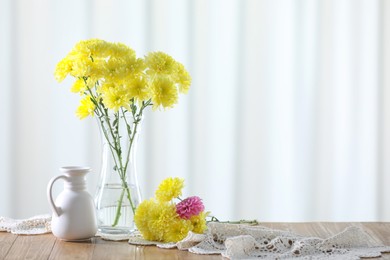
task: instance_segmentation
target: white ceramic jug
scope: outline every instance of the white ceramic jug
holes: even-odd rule
[[[47,195],[51,208],[53,212],[52,217],[52,233],[57,237],[64,240],[81,240],[93,237],[97,231],[97,225],[94,202],[93,199],[86,189],[86,181],[85,176],[90,171],[90,167],[84,167],[70,166],[68,167],[61,167],[59,171],[64,174],[59,176],[52,178],[48,184],[47,189]],[[52,186],[57,179],[64,179],[64,189],[57,198],[55,204],[52,195]]]

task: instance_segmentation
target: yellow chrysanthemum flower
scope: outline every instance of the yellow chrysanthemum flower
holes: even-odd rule
[[[72,62],[69,58],[65,57],[67,58],[62,59],[56,66],[54,74],[57,81],[59,82],[63,81],[66,77],[72,70]]]
[[[183,187],[184,187],[184,179],[180,178],[171,178],[171,177],[162,181],[158,187],[155,193],[156,199],[163,202],[167,202],[175,198],[181,196]]]
[[[137,58],[134,50],[122,43],[113,43],[98,39],[80,40],[65,57],[57,65],[54,73],[56,79],[60,82],[70,75],[76,79],[71,88],[72,92],[91,95],[98,101],[99,108],[112,110],[117,113],[121,106],[129,110],[132,105],[136,105],[137,111],[143,111],[142,107],[146,107],[152,104],[154,110],[161,108],[172,108],[178,101],[179,93],[187,93],[191,83],[191,77],[182,64],[173,59],[171,56],[163,52],[150,52],[143,58]],[[80,111],[83,110],[84,106],[80,106]],[[84,78],[88,83],[83,82]]]
[[[176,242],[184,238],[187,234],[191,227],[191,222],[180,219],[177,214],[175,205],[167,202],[159,202],[153,199],[142,201],[142,203],[137,207],[134,218],[134,220],[138,229],[142,234],[145,239],[154,241],[167,242]]]
[[[130,97],[129,94],[128,87],[122,84],[107,83],[106,85],[101,88],[100,92],[102,93],[102,101],[105,107],[112,110],[116,112],[122,107],[123,107],[129,110]]]
[[[153,216],[153,219],[157,217],[159,213],[158,212],[157,203],[152,199],[148,200],[145,200],[141,202],[138,206],[134,216],[134,221],[138,229],[142,234],[145,239],[150,240],[155,240],[155,237],[152,231],[150,230],[149,225],[150,216]]]
[[[178,64],[177,76],[177,79],[176,79],[179,86],[179,90],[181,94],[182,93],[187,94],[190,86],[191,84],[191,79],[190,75],[187,70],[186,70],[182,64]]]
[[[144,101],[149,100],[151,95],[150,90],[148,83],[145,79],[145,78],[138,77],[130,80],[129,79],[129,84],[128,84],[130,96],[138,101]]]
[[[129,58],[134,59],[136,58],[136,54],[135,51],[126,45],[122,43],[113,43],[110,47],[110,56],[116,58],[125,57]]]
[[[102,79],[106,79],[107,77],[106,71],[105,67],[106,61],[101,59],[97,59],[92,62],[88,64],[88,79],[95,82]]]
[[[177,67],[177,62],[169,55],[163,52],[150,52],[145,58],[145,62],[149,69],[148,72],[150,74],[160,74],[171,75],[176,73]]]
[[[87,87],[84,80],[82,78],[78,78],[80,79],[77,79],[74,83],[71,88],[71,92],[76,93],[84,92],[87,88]]]
[[[76,78],[83,77],[89,77],[94,74],[93,73],[95,69],[95,64],[91,60],[87,58],[82,58],[84,59],[79,59],[73,62],[72,67],[70,74],[71,75]]]
[[[168,178],[162,181],[156,191],[156,199],[144,200],[137,208],[134,218],[135,223],[145,240],[165,242],[177,242],[184,239],[190,230],[196,233],[204,233],[207,227],[206,224],[206,217],[208,216],[209,212],[202,211],[197,215],[190,218],[183,218],[178,211],[178,205],[173,202],[172,199],[180,196],[184,184],[184,180],[176,177],[177,178]],[[194,207],[194,204],[189,203]],[[185,201],[184,199],[181,203]]]
[[[129,79],[135,78],[140,76],[143,74],[146,67],[145,63],[144,63],[143,59],[128,56],[124,56],[126,57],[123,57],[123,68],[125,68],[126,74],[125,76]]]
[[[80,54],[93,59],[100,57],[107,57],[111,48],[112,44],[103,40],[97,39],[90,39],[88,40],[84,40],[80,41],[74,46],[73,51]]]
[[[113,81],[131,79],[139,76],[144,68],[144,64],[143,61],[134,57],[126,56],[120,58],[112,57],[107,60],[99,67],[102,71],[102,75],[108,80]]]
[[[149,223],[148,225],[150,230],[154,237],[154,240],[156,241],[169,242],[166,239],[166,234],[169,230],[169,226],[172,220],[178,217],[176,211],[175,205],[167,202],[156,202],[152,209],[149,215]]]
[[[105,71],[104,73],[106,78],[112,81],[121,80],[128,75],[128,71],[124,60],[122,59],[115,58],[111,57],[110,59],[105,62],[103,66]]]
[[[209,212],[204,212],[204,211],[202,212],[196,216],[192,216],[190,219],[190,221],[192,225],[192,230],[194,233],[198,233],[203,234],[207,227],[206,217],[208,216]]]
[[[107,42],[103,40],[97,39],[86,40],[86,44],[90,52],[90,56],[93,58],[105,58],[109,56],[110,55],[110,51],[112,47],[113,44],[109,42]]]
[[[76,111],[76,115],[81,119],[83,119],[88,116],[92,116],[94,115],[95,105],[92,101],[90,96],[85,96],[80,102],[80,104]]]
[[[172,81],[167,77],[161,76],[154,78],[156,79],[152,82],[151,89],[152,99],[153,105],[153,109],[156,109],[161,106],[165,108],[169,108],[174,106],[178,101],[178,92],[176,87]]]
[[[192,226],[190,221],[176,217],[170,221],[169,221],[167,226],[166,227],[166,232],[164,238],[164,242],[177,242],[182,240],[186,237]]]
[[[79,41],[72,50],[66,57],[73,62],[72,70],[71,70],[70,74],[75,77],[89,77],[96,81],[97,80],[105,76],[104,65],[109,55],[110,43],[106,42],[102,40],[95,39]]]
[[[95,84],[97,84],[97,82],[92,80],[91,78],[87,78],[86,81],[82,78],[78,78],[74,83],[71,88],[71,92],[75,93],[86,94],[85,92],[87,92],[89,87],[90,90],[94,88]]]

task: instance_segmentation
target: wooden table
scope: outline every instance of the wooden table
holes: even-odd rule
[[[56,239],[53,235],[49,234],[32,236],[15,235],[4,232],[0,232],[0,259],[162,259],[211,260],[223,258],[221,256],[213,255],[202,256],[193,254],[186,251],[181,251],[174,249],[162,249],[152,246],[136,246],[130,245],[126,242],[118,242],[106,241],[96,237],[86,242],[66,242]],[[325,238],[342,231],[348,226],[352,225],[361,227],[372,237],[379,242],[390,246],[390,223],[328,223],[323,222],[319,223],[261,223],[261,225],[277,229],[288,230],[300,234]],[[378,259],[390,259],[390,254],[383,254],[383,257]]]

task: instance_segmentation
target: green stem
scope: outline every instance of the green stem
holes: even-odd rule
[[[141,120],[143,114],[143,110],[148,106],[150,105],[151,100],[149,100],[145,103],[146,102],[143,102],[139,112],[136,116],[135,114],[137,113],[133,112],[132,111],[134,122],[133,120],[134,126],[134,128],[131,134],[131,128],[130,128],[124,114],[123,112],[125,122],[127,126],[130,143],[127,153],[125,167],[125,172],[127,171],[131,150],[132,149],[134,140],[137,132],[138,126]]]
[[[136,207],[135,206],[131,198],[131,194],[128,186],[126,182],[126,186],[125,188],[127,195],[128,201],[129,199],[130,204],[133,214],[135,214]]]
[[[122,191],[120,197],[118,201],[118,204],[115,217],[114,221],[112,225],[112,227],[114,227],[118,224],[120,216],[121,216],[121,209],[124,195],[125,191],[125,189],[122,189]]]
[[[140,122],[134,122],[134,127],[132,135],[130,138],[130,143],[127,154],[126,158],[125,169],[126,172],[128,165],[130,157],[131,151],[133,144],[133,143],[135,136],[136,132],[137,134],[137,130],[138,124]]]
[[[111,150],[114,161],[115,164],[117,168],[121,178],[123,178],[124,174],[122,172],[123,169],[121,157],[120,146],[119,134],[118,131],[119,130],[117,127],[117,134],[118,136],[116,137],[112,128],[107,109],[104,109],[104,113],[105,115],[103,116],[109,129],[111,135],[113,139],[114,145],[112,145],[108,136],[109,135],[105,135],[107,141],[114,150],[113,152],[112,148]],[[118,168],[118,163],[114,154],[114,152],[115,151],[118,157],[119,165],[119,167]],[[102,122],[102,126],[104,129],[104,125]],[[119,122],[119,117],[118,120]],[[118,147],[119,145],[119,149]]]
[[[123,202],[124,193],[126,192],[133,211],[134,215],[135,211],[133,204],[128,186],[126,180],[126,169],[124,169],[122,162],[122,152],[120,142],[119,124],[120,124],[119,112],[115,113],[116,126],[111,126],[111,125],[107,111],[105,111],[106,113],[106,121],[109,127],[110,132],[113,139],[115,149],[114,149],[118,158],[117,158],[119,162],[119,166],[114,154],[113,155],[114,161],[119,175],[122,182],[122,190],[121,195],[118,201],[117,209],[116,214],[114,221],[115,222],[111,225],[114,227],[118,224],[119,219],[121,215],[121,211]],[[116,132],[113,131],[112,127],[115,127]],[[108,138],[107,141],[109,142]]]
[[[221,221],[214,216],[211,216],[211,220],[206,222],[209,222],[207,223],[212,222],[224,223],[231,224],[246,224],[253,225],[257,225],[260,223],[256,220],[247,220],[231,221]]]
[[[116,146],[116,142],[115,141],[115,146],[112,145],[109,138],[106,127],[105,128],[104,122],[100,121],[103,133],[108,144],[110,149],[111,154],[113,158],[116,167],[117,166],[118,168],[118,164],[116,159],[115,154],[114,152],[118,153],[117,150]],[[108,118],[108,122],[106,121],[109,127],[111,128],[111,126]],[[104,117],[103,118],[105,117],[104,115],[100,118]]]
[[[109,118],[108,112],[102,104],[103,108],[99,107],[99,102],[96,97],[88,86],[86,80],[88,79],[84,78],[84,81],[87,87],[87,88],[92,100],[96,107],[95,114],[99,117],[99,121],[101,125],[104,136],[107,141],[108,144],[116,166],[117,166],[117,162],[115,156],[114,151],[114,149],[119,156],[116,138],[114,135]],[[103,119],[106,123],[109,128],[111,134],[114,142],[114,145],[111,144],[110,139],[108,135],[107,130],[104,124]],[[119,117],[118,120],[119,122]]]
[[[118,173],[122,183],[122,191],[117,203],[116,215],[112,226],[114,227],[118,225],[121,215],[122,206],[125,193],[132,209],[134,215],[136,208],[132,199],[130,189],[126,180],[126,175],[132,148],[137,131],[139,122],[141,121],[142,114],[144,109],[151,104],[151,100],[143,101],[137,115],[137,107],[134,102],[134,99],[130,100],[132,103],[132,112],[134,128],[132,130],[126,118],[125,112],[122,107],[121,110],[127,130],[127,134],[130,142],[125,159],[125,163],[123,162],[122,151],[120,140],[120,135],[119,131],[120,127],[120,113],[118,110],[114,115],[114,121],[111,122],[108,110],[104,105],[98,93],[94,93],[91,88],[88,87],[87,82],[88,78],[84,77],[84,81],[91,99],[95,105],[95,113],[99,118],[99,122],[101,125],[104,137],[108,144],[113,160],[115,164],[115,168]],[[100,83],[96,82],[97,86]]]
[[[128,148],[126,158],[126,162],[124,170],[126,173],[129,160],[131,150],[132,146],[132,141],[134,137],[134,134],[132,139],[132,131],[130,126],[127,121],[125,113],[123,110],[124,109],[121,109],[124,121],[125,121],[127,133],[130,143],[129,147]],[[135,130],[136,132],[136,129]]]
[[[119,198],[114,221],[112,225],[114,227],[118,224],[121,214],[121,210],[125,193],[127,193],[127,198],[129,199],[133,213],[135,213],[135,208],[133,203],[131,199],[131,195],[126,181],[126,174],[127,162],[126,164],[126,168],[123,167],[122,161],[120,140],[119,129],[119,112],[113,115],[117,121],[115,126],[111,125],[110,116],[108,115],[108,111],[102,103],[98,100],[98,96],[95,96],[91,89],[87,84],[87,78],[84,77],[83,79],[92,100],[95,105],[95,114],[99,117],[99,121],[101,125],[103,134],[109,146],[111,154],[113,159],[120,178],[122,182],[122,190],[121,194]],[[112,143],[110,140],[109,134],[112,138]],[[116,133],[114,132],[113,127],[115,127]],[[126,126],[128,125],[126,121]]]

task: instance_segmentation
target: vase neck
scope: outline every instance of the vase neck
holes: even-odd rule
[[[78,190],[86,190],[86,175],[90,170],[91,169],[88,167],[69,166],[71,167],[64,167],[60,168],[60,171],[63,172],[66,177],[65,181],[64,182],[64,187],[65,189]]]
[[[79,176],[81,177],[71,177],[67,178],[65,182],[64,183],[64,189],[68,189],[76,191],[79,191],[86,190],[86,180],[84,176],[83,177]]]

